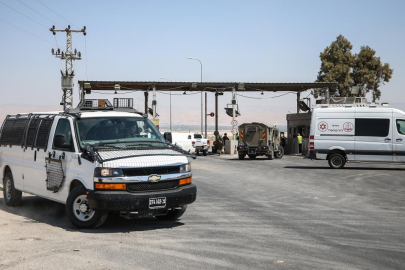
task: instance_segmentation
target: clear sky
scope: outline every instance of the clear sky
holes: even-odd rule
[[[268,82],[311,82],[315,80],[320,66],[319,53],[341,33],[353,44],[353,52],[358,52],[361,45],[368,45],[377,51],[383,62],[388,62],[394,70],[392,81],[383,86],[381,100],[399,108],[405,110],[405,94],[402,89],[405,82],[405,1],[372,1],[368,0],[344,1],[225,1],[85,1],[40,0],[44,5],[35,0],[0,0],[0,119],[4,114],[35,109],[58,109],[61,97],[59,69],[64,65],[51,54],[51,47],[65,47],[65,37],[63,33],[57,34],[56,39],[48,29],[53,23],[49,19],[64,27],[69,23],[54,13],[54,11],[72,23],[72,29],[86,25],[88,35],[73,34],[73,46],[82,52],[83,60],[76,62],[76,80],[131,80],[156,81],[163,77],[176,81],[200,81],[200,67],[197,61],[187,60],[188,55],[200,59],[203,64],[203,81]],[[295,110],[295,95],[288,95],[281,98],[269,99],[274,93],[267,93],[262,96],[258,93],[252,96],[268,98],[261,100],[239,98],[239,104],[242,115],[238,122],[260,121],[276,124],[285,124],[285,114]],[[173,97],[173,122],[183,124],[199,124],[200,103],[199,95]],[[168,123],[168,96],[158,93],[158,111],[161,116],[161,123]],[[142,93],[124,95],[135,98],[135,103],[142,107]],[[230,124],[230,118],[220,110],[220,124]],[[220,109],[231,101],[230,94],[221,97]],[[214,110],[214,97],[209,95],[209,112]],[[14,25],[37,36],[33,36],[6,23]],[[75,104],[78,100],[78,92],[75,88]],[[33,18],[37,23],[20,14]]]

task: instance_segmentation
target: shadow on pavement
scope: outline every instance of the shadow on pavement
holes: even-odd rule
[[[168,229],[184,225],[184,223],[177,221],[162,221],[152,217],[130,219],[126,219],[118,215],[114,215],[110,214],[107,220],[102,227],[95,229],[79,229],[72,225],[68,219],[65,212],[65,205],[36,196],[23,196],[22,203],[19,207],[8,207],[5,203],[3,198],[0,199],[0,210],[12,214],[20,216],[25,218],[24,223],[42,223],[61,228],[66,230],[87,233],[117,233],[137,231],[145,231],[163,229]]]
[[[339,170],[365,170],[374,171],[372,170],[379,171],[405,171],[405,168],[384,168],[366,167],[345,167]],[[319,170],[326,170],[324,169],[330,170],[328,169],[332,170],[330,167],[326,166],[321,167],[307,166],[286,166],[283,168],[290,169],[300,169]]]

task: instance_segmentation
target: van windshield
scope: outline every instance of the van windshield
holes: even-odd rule
[[[163,143],[165,142],[162,136],[152,122],[147,119],[131,117],[99,117],[95,118],[82,118],[76,120],[76,125],[79,143],[82,149],[86,143],[91,145],[98,144],[122,143],[129,142],[132,144],[138,142],[156,142]]]

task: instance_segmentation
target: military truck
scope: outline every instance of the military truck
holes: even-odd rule
[[[251,123],[245,123],[239,126],[239,138],[238,147],[237,147],[239,159],[243,160],[247,154],[252,160],[258,156],[267,156],[267,158],[271,160],[274,158],[282,158],[284,154],[284,150],[280,143],[280,132],[276,126],[272,125],[267,125],[260,123],[255,122]]]

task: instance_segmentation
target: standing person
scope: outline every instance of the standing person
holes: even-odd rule
[[[223,146],[225,146],[225,141],[230,139],[228,137],[226,132],[225,134],[224,132],[224,136],[222,140],[223,140]]]
[[[300,133],[298,133],[297,138],[298,140],[299,154],[302,154],[302,135],[301,137]]]
[[[223,140],[222,136],[219,135],[218,140],[216,146],[217,151],[219,156],[220,156],[222,151],[223,145]]]

